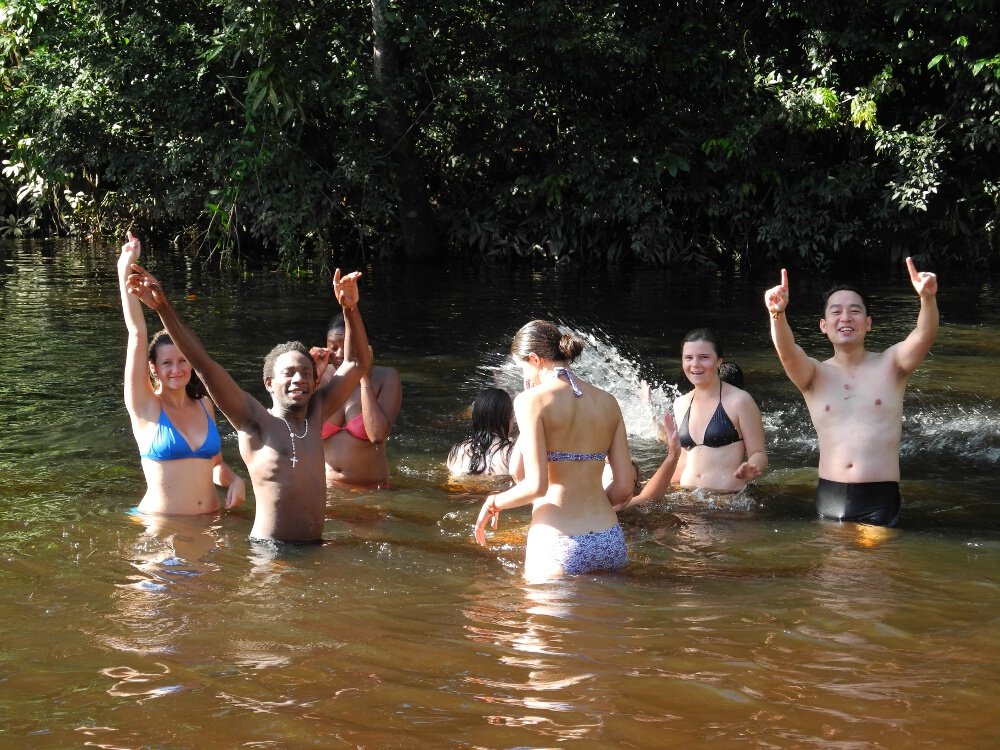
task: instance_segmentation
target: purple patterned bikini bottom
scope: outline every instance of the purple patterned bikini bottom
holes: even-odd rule
[[[603,531],[570,536],[559,536],[556,542],[555,557],[566,574],[581,574],[601,570],[619,570],[628,564],[628,556],[621,525],[617,524]]]

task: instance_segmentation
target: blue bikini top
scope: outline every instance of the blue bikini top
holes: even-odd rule
[[[159,461],[164,461],[190,458],[213,459],[221,450],[221,438],[215,423],[209,416],[203,402],[199,400],[208,422],[208,430],[204,442],[197,450],[192,450],[187,441],[170,420],[165,408],[162,407],[153,438],[147,450],[139,455],[143,458]]]
[[[547,460],[551,462],[568,461],[603,461],[607,458],[607,453],[581,453],[562,451],[547,451]],[[571,386],[575,397],[579,398],[584,394],[579,385],[573,372],[565,367],[557,367],[554,371],[557,377],[565,377]]]

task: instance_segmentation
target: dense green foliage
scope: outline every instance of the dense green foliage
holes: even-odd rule
[[[876,262],[915,252],[937,263],[993,264],[997,261],[1000,178],[1000,46],[993,3],[982,0],[732,3],[503,2],[484,0],[411,4],[382,0],[269,0],[242,4],[224,0],[86,1],[8,0],[0,9],[0,218],[0,234],[117,232],[128,222],[199,248],[278,258],[291,266],[308,256],[347,252],[425,256],[439,250],[459,254],[713,264],[767,259],[821,265],[836,260]]]

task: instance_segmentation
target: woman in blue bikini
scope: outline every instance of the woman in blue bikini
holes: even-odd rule
[[[117,264],[123,312],[128,332],[124,386],[124,396],[134,435],[140,451],[147,490],[137,509],[143,513],[193,515],[217,512],[220,506],[216,485],[227,489],[225,507],[230,510],[245,501],[245,482],[222,461],[220,437],[214,419],[214,408],[202,384],[190,365],[164,331],[157,333],[147,347],[147,330],[140,301],[126,290],[127,279],[140,255],[140,242],[130,232]]]
[[[486,497],[475,526],[475,540],[484,546],[486,525],[496,528],[500,511],[532,503],[532,518],[527,538],[524,576],[530,582],[546,581],[561,575],[623,568],[628,560],[623,535],[612,505],[628,502],[634,485],[624,422],[617,401],[611,395],[579,379],[568,367],[583,349],[583,343],[545,321],[532,321],[516,332],[511,352],[524,377],[526,390],[516,397],[514,405],[525,477],[507,491]],[[606,491],[602,484],[602,473],[606,457],[611,465],[614,477]]]

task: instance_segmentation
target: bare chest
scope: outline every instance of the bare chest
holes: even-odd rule
[[[851,422],[874,423],[885,421],[898,421],[901,417],[903,395],[905,383],[899,381],[892,372],[883,367],[875,365],[848,369],[824,364],[817,378],[816,386],[805,398],[815,424]]]

